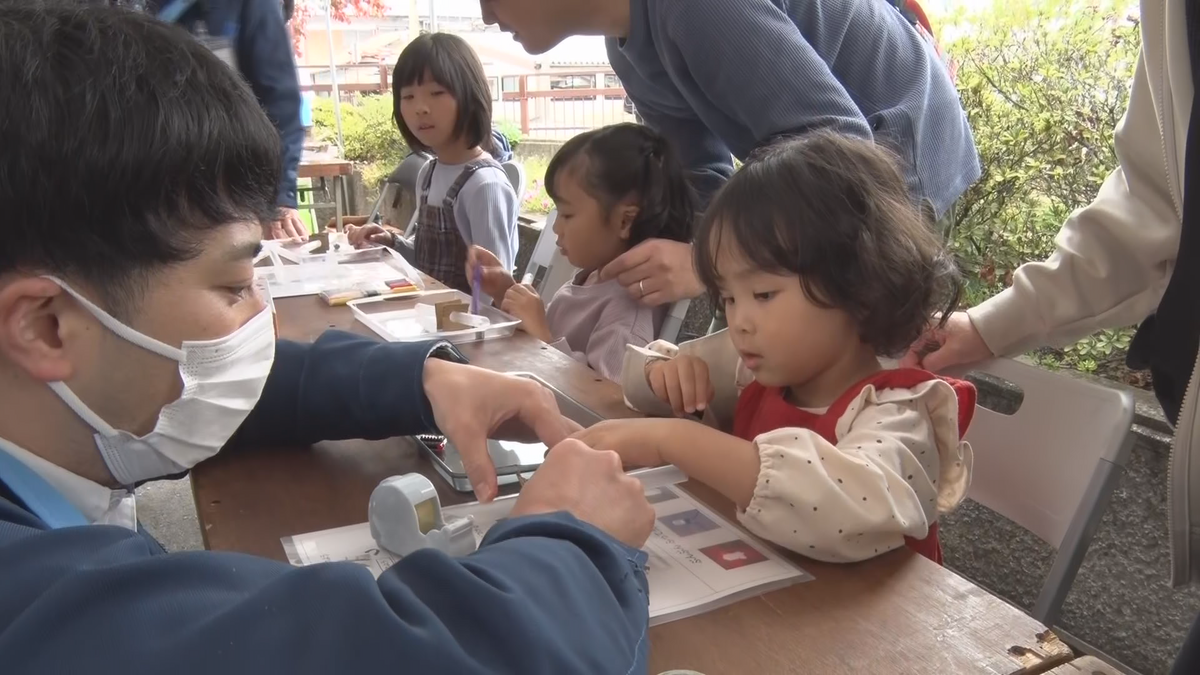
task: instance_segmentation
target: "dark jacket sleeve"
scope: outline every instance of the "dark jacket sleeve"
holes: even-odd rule
[[[300,117],[301,99],[291,40],[284,21],[280,0],[244,0],[236,42],[238,66],[271,121],[279,133],[282,146],[282,171],[277,199],[277,206],[295,208],[297,204],[297,174],[303,149],[304,133]]]
[[[648,613],[644,554],[625,547],[565,513],[521,518],[496,524],[477,553],[454,559],[430,548],[408,556],[374,580],[366,568],[347,562],[300,567],[240,554],[209,552],[161,554],[148,538],[120,527],[96,525],[47,531],[21,510],[0,498],[0,570],[6,591],[0,596],[0,660],[6,673],[86,673],[105,675],[312,673],[609,674],[645,673]]]
[[[307,445],[326,440],[365,439],[372,440],[437,431],[433,415],[423,387],[424,363],[435,350],[455,360],[464,360],[448,343],[432,341],[408,343],[381,342],[346,332],[332,330],[324,333],[312,345],[279,339],[276,345],[276,356],[260,400],[228,446],[272,446]]]

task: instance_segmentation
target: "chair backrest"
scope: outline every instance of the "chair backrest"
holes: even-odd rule
[[[975,458],[969,497],[1030,531],[1059,551],[1032,615],[1049,626],[1055,620],[1130,453],[1134,403],[1129,393],[1007,359],[997,359],[969,368],[968,372],[983,373],[1018,386],[1025,396],[1015,413],[1007,415],[979,406],[965,439],[971,444]]]
[[[676,343],[681,329],[691,303],[691,299],[683,299],[672,304],[668,313],[664,320],[659,332],[658,339],[665,340],[672,343]]]
[[[526,175],[522,164],[514,160],[510,160],[502,163],[501,165],[516,195],[519,204],[523,201],[526,182]]]
[[[414,152],[408,155],[387,178],[387,182],[397,185],[415,194],[417,189],[417,181],[422,168],[430,161],[429,157],[421,153]]]
[[[428,157],[420,153],[411,153],[391,172],[380,189],[380,193],[368,217],[368,222],[378,222],[385,200],[390,198],[399,190],[408,190],[411,194],[416,194],[416,184],[420,171],[429,161]]]
[[[1124,441],[1130,430],[1134,406],[1130,394],[1015,361],[997,359],[970,369],[1016,384],[1025,395],[1015,414],[1006,415],[979,406],[966,437],[974,449],[975,461],[969,497],[1026,528],[1051,545],[1059,547],[1086,492],[1093,468],[1101,461],[1123,466],[1129,454]]]
[[[569,280],[578,272],[557,247],[556,236],[553,232],[553,226],[558,211],[552,210],[546,217],[542,229],[526,267],[524,277],[532,280],[541,298],[547,302]]]
[[[403,169],[405,164],[415,157],[420,157],[419,161],[414,159],[404,173],[402,187],[413,195],[415,200],[413,213],[404,232],[404,238],[411,238],[414,234],[419,213],[419,181],[423,170],[429,165],[429,158],[419,153],[413,153],[402,162],[396,173]]]

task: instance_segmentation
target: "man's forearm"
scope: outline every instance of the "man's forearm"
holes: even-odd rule
[[[280,340],[277,347],[276,359],[261,398],[230,444],[256,446],[300,446],[323,441],[361,438],[371,440],[436,431],[436,424],[424,386],[428,356],[439,349],[452,358],[462,358],[447,343],[433,342],[405,343],[385,343],[340,331],[327,331],[311,345]]]

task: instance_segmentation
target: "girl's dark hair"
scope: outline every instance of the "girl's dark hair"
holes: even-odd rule
[[[929,320],[940,310],[944,320],[957,305],[961,291],[958,270],[918,207],[913,204],[896,157],[875,143],[824,131],[784,140],[761,150],[718,191],[705,215],[696,238],[695,259],[700,278],[714,294],[720,282],[715,260],[720,249],[734,245],[750,265],[771,273],[798,275],[805,293],[817,305],[846,311],[857,321],[861,339],[885,357],[902,353],[921,335]]]
[[[607,213],[625,199],[635,196],[639,211],[632,224],[628,243],[630,247],[650,238],[661,238],[690,243],[695,215],[694,197],[686,181],[681,163],[667,140],[649,127],[630,123],[621,123],[578,134],[565,143],[549,163],[545,176],[546,189],[552,199],[558,199],[557,177],[565,171],[577,171],[583,186],[590,196],[598,201]]]
[[[484,69],[477,55],[468,43],[459,36],[446,33],[425,33],[412,40],[400,54],[393,71],[393,117],[402,136],[411,150],[430,154],[431,149],[420,142],[404,122],[401,112],[402,87],[424,84],[427,77],[448,90],[457,102],[458,114],[453,131],[455,137],[463,139],[468,147],[479,146],[490,152],[492,148],[491,135],[492,99]]]

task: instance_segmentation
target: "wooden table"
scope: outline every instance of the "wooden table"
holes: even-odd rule
[[[957,574],[902,549],[858,565],[834,565],[796,558],[816,579],[707,613],[651,629],[651,673],[674,668],[694,669],[708,675],[748,675],[785,673],[842,674],[1042,673],[1070,660],[1070,651],[1041,625]],[[241,551],[285,561],[280,537],[365,522],[368,495],[383,477],[417,470],[433,480],[444,503],[461,503],[464,496],[449,489],[406,438],[385,441],[324,443],[309,450],[285,448],[222,455],[198,466],[192,473],[200,524],[208,549]],[[616,385],[520,332],[512,338],[461,346],[475,364],[498,370],[523,370],[535,373],[603,416],[630,416]],[[277,300],[281,336],[309,341],[331,326],[369,334],[366,328],[354,324],[348,308],[327,308],[315,296]],[[688,482],[684,488],[729,517],[733,505],[704,486]]]
[[[328,179],[332,182],[333,190],[333,203],[314,203],[299,207],[313,210],[314,224],[316,221],[316,208],[333,206],[335,210],[335,221],[338,232],[344,231],[343,224],[344,203],[346,191],[345,182],[346,178],[353,174],[353,164],[349,161],[334,157],[306,154],[302,158],[297,175],[297,179],[314,178],[320,179],[323,183]],[[316,231],[323,231],[325,227],[317,223]]]

